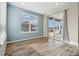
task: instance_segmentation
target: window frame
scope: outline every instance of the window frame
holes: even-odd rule
[[[24,12],[24,16],[28,15],[30,17],[31,16],[35,17],[37,21],[37,24],[36,29],[37,27],[36,31],[31,31],[31,26],[29,22],[29,31],[26,32],[22,31],[22,20],[21,23],[21,32],[22,34],[27,33],[38,33],[38,16],[25,13]],[[25,21],[24,19],[23,21]],[[29,21],[30,21],[30,20],[29,19]]]

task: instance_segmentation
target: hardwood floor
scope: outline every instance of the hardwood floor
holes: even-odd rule
[[[67,44],[55,44],[51,45],[52,47],[49,46],[50,41],[49,43],[48,38],[46,38],[40,37],[42,38],[38,38],[30,40],[23,41],[14,43],[7,44],[5,55],[6,56],[79,56],[79,49],[73,46],[71,46]]]

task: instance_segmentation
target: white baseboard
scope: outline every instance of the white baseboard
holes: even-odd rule
[[[42,37],[44,36],[36,36],[38,37],[27,38],[18,40],[12,41],[7,42],[7,45],[9,43],[13,43],[23,41],[33,39]]]
[[[71,42],[65,41],[63,42],[66,43],[72,46],[74,46],[78,47],[78,44],[74,42],[69,41]]]
[[[74,42],[69,42],[69,44],[74,46],[78,47],[78,44]]]
[[[38,37],[27,38],[18,40],[12,41],[7,42],[7,45],[9,43],[13,43],[23,41],[33,39],[42,37],[44,36],[36,36]],[[65,42],[65,43],[78,47],[78,44],[74,42]]]

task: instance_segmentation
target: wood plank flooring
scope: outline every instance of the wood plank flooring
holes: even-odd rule
[[[42,38],[38,38],[30,40],[23,41],[14,43],[7,44],[5,55],[6,56],[79,56],[79,48],[72,46],[71,46],[67,44],[60,44],[62,45],[56,44],[52,45],[52,47],[49,46],[50,41],[49,43],[48,40],[48,38],[40,37]]]

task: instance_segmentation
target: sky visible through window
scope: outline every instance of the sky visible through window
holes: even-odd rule
[[[50,19],[49,21],[48,19],[48,27],[50,28],[57,27],[59,23],[60,22],[58,22],[55,20]]]

